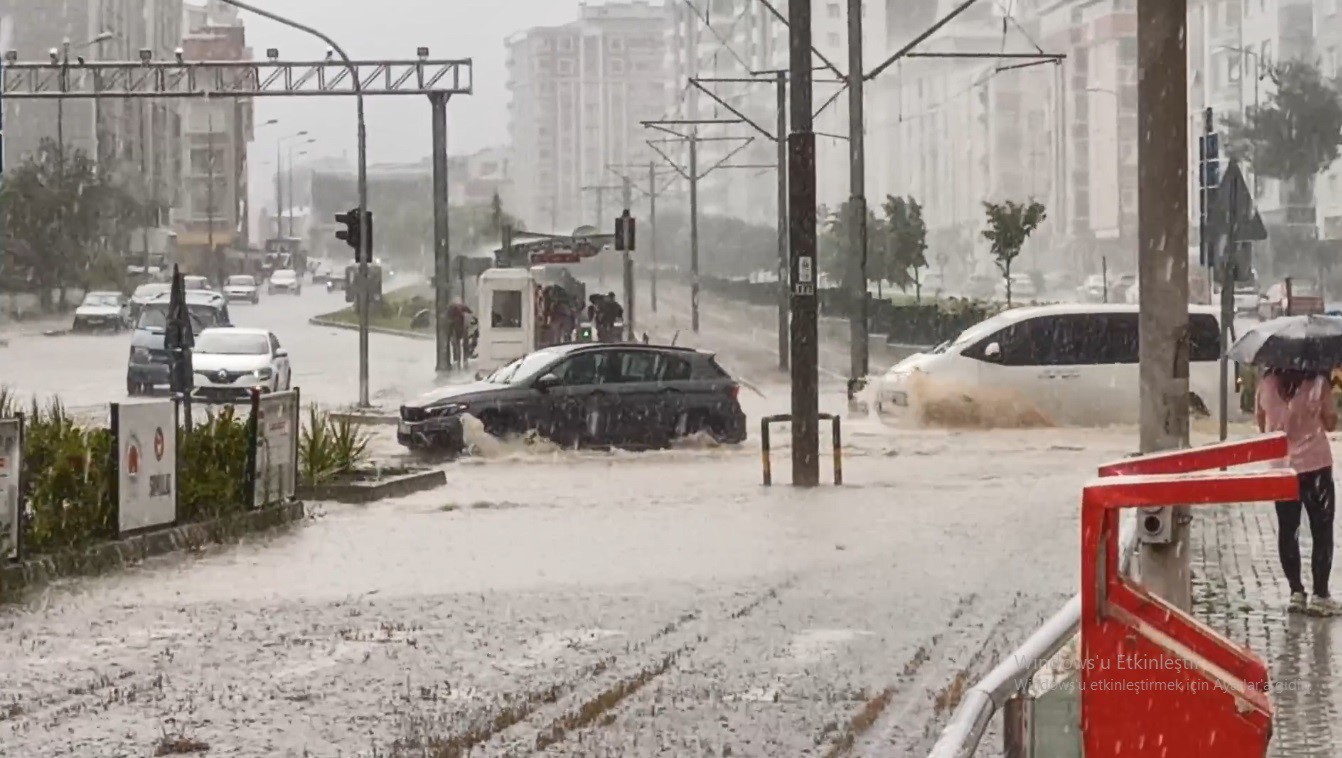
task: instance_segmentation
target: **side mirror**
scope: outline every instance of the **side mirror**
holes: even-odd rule
[[[275,357],[280,358],[289,356],[287,350],[283,348],[279,348],[274,352]]]
[[[543,393],[547,392],[554,387],[558,386],[561,382],[558,376],[551,374],[546,374],[536,379],[533,386],[539,391]]]
[[[995,360],[1001,358],[1001,349],[999,343],[995,342],[992,342],[985,347],[984,354],[986,358]]]

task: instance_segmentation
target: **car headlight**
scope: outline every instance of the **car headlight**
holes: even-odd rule
[[[449,403],[437,406],[426,409],[428,414],[432,416],[440,417],[456,415],[467,410],[467,405],[463,403]]]
[[[149,362],[150,356],[149,349],[142,347],[136,347],[132,346],[130,350],[130,360],[134,363],[145,363]]]
[[[271,378],[273,371],[269,368],[262,368],[252,372],[252,374],[256,379],[263,380]]]

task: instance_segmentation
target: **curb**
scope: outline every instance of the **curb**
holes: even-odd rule
[[[377,482],[365,483],[354,482],[326,484],[301,488],[301,495],[316,500],[330,500],[348,504],[364,504],[381,499],[399,497],[439,487],[447,483],[446,472],[440,469],[436,469],[409,473]]]
[[[370,325],[369,332],[374,333],[426,341],[431,341],[435,339],[435,335],[404,330],[380,327]],[[360,328],[356,325],[320,316],[309,319],[310,325],[356,331]]]
[[[355,411],[329,411],[328,418],[338,421],[347,421],[356,425],[371,426],[385,426],[398,424],[400,415],[393,413],[375,413]]]
[[[62,578],[100,574],[134,565],[148,558],[214,543],[221,544],[241,534],[265,531],[300,520],[305,516],[305,504],[299,500],[204,522],[188,524],[96,545],[88,548],[34,557],[17,564],[0,567],[0,604],[17,601],[28,591]]]

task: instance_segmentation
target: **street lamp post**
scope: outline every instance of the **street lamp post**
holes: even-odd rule
[[[1118,140],[1118,123],[1121,100],[1117,90],[1101,87],[1087,87],[1084,91],[1091,93],[1098,93],[1110,95],[1114,98],[1115,129],[1114,133],[1115,167],[1115,178],[1117,186],[1115,204],[1117,215],[1117,233],[1121,243],[1123,232],[1124,207],[1123,202],[1122,158],[1121,151]],[[1092,122],[1088,118],[1088,123]]]
[[[254,13],[316,37],[327,43],[346,65],[349,71],[356,101],[359,215],[360,220],[366,219],[367,201],[367,163],[365,107],[359,72],[345,51],[329,37],[313,28],[261,9],[239,0],[221,0],[228,4]],[[369,235],[370,229],[368,223],[362,223],[359,243],[357,304],[359,316],[359,408],[369,408],[369,378],[368,374],[369,326],[368,260],[370,256]]]
[[[288,228],[286,236],[292,238],[294,234],[294,217],[293,213],[294,199],[293,170],[294,148],[291,144],[289,147],[289,159],[287,173],[287,181],[288,185],[287,190],[289,202],[288,205]],[[309,138],[304,144],[310,145],[316,142],[315,138]],[[300,157],[309,154],[305,149],[297,153]]]
[[[114,38],[115,34],[109,30],[105,30],[92,39],[78,46],[72,46],[69,38],[64,38],[60,52],[55,48],[51,48],[50,55],[54,64],[58,59],[62,67],[60,74],[62,85],[62,91],[68,90],[68,82],[71,53],[84,50],[101,44]],[[65,148],[64,133],[64,97],[58,97],[57,102],[57,125],[58,163],[63,169]],[[76,57],[79,64],[83,62]]]
[[[308,135],[308,131],[302,130],[289,135],[279,137],[276,142],[276,163],[277,167],[276,174],[277,198],[276,221],[276,237],[286,237],[284,221],[286,210],[283,199],[280,193],[284,175],[284,164],[282,158],[282,149],[288,141]],[[288,205],[292,206],[292,183],[290,182],[290,193],[287,199]],[[292,148],[289,145],[290,171],[293,157]],[[290,226],[291,224],[291,208],[290,210]]]

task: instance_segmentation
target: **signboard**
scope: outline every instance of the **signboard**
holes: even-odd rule
[[[170,525],[176,521],[178,495],[177,468],[177,403],[170,399],[126,404],[111,404],[112,426],[118,458],[117,504],[119,533],[126,534]]]
[[[0,418],[0,563],[19,559],[21,506],[20,477],[22,469],[22,438],[23,422],[21,418]]]
[[[297,389],[283,392],[255,395],[253,400],[254,440],[252,487],[252,506],[257,507],[291,500],[295,498],[298,461],[299,393]]]

